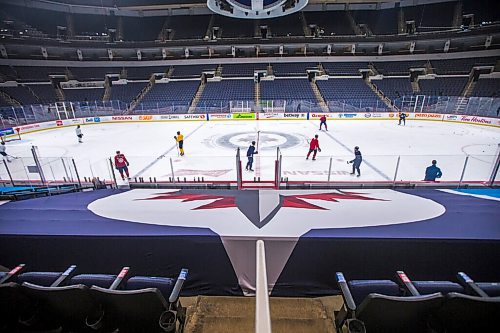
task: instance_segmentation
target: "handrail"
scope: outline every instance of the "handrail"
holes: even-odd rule
[[[263,240],[258,240],[256,243],[256,304],[255,327],[255,333],[272,333],[271,326],[269,299],[267,277],[265,253],[265,246]]]

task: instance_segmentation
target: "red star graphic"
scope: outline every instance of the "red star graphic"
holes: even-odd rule
[[[317,193],[297,195],[285,196],[284,197],[283,203],[282,207],[301,208],[308,209],[329,210],[326,208],[322,207],[309,203],[302,199],[318,200],[322,200],[326,201],[337,202],[340,200],[369,200],[384,201],[386,200],[367,197],[359,193],[351,192],[345,192],[339,191],[339,193]]]
[[[140,200],[166,200],[173,199],[182,200],[182,202],[186,202],[204,200],[215,200],[208,204],[193,208],[193,210],[210,209],[236,207],[235,198],[234,196],[209,195],[203,194],[189,194],[181,193],[181,190],[176,192],[168,193],[161,193],[157,196],[150,198]]]

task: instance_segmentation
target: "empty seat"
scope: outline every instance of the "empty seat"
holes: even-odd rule
[[[477,286],[487,294],[488,296],[493,297],[500,297],[500,283],[496,282],[477,282]]]
[[[428,295],[403,297],[403,292],[394,281],[386,280],[354,280],[347,283],[342,273],[337,272],[337,281],[342,293],[344,304],[343,308],[335,314],[335,320],[338,332],[342,332],[342,328],[345,324],[350,332],[363,332],[363,328],[368,332],[394,333],[399,332],[425,332],[432,314],[441,304],[443,300],[443,295],[439,293]]]
[[[68,285],[63,286],[53,283],[53,286],[41,286],[26,282],[22,283],[22,292],[31,299],[36,300],[37,307],[35,313],[37,317],[37,322],[42,322],[46,326],[49,324],[57,327],[61,327],[65,330],[73,330],[80,331],[90,326],[98,329],[102,323],[103,314],[100,304],[91,295],[89,289],[90,285],[99,285],[106,288],[110,288],[119,284],[123,277],[128,271],[128,267],[125,267],[119,275],[99,274],[85,274],[77,275],[69,279]],[[62,274],[68,276],[72,273],[67,271]],[[46,282],[50,279],[47,277]]]
[[[390,280],[350,280],[348,284],[355,303],[359,305],[370,293],[377,293],[389,296],[403,296],[398,284]]]
[[[139,276],[130,278],[125,285],[125,290],[112,290],[96,286],[91,287],[91,294],[103,305],[105,314],[104,319],[105,324],[117,328],[121,331],[134,332],[175,332],[178,324],[181,332],[185,319],[185,308],[182,307],[179,300],[180,291],[188,273],[187,269],[183,269],[180,274],[177,280],[168,278]]]
[[[29,305],[29,301],[19,290],[19,284],[9,281],[15,279],[25,265],[22,264],[8,272],[0,272],[0,332],[16,331],[17,322],[19,315],[27,309]]]
[[[413,281],[412,280],[413,284],[420,294],[424,295],[425,294],[431,294],[439,292],[446,294],[452,292],[464,293],[464,288],[457,283],[452,282],[448,281]]]
[[[87,327],[86,322],[94,324],[99,321],[102,315],[99,305],[91,296],[88,287],[82,284],[59,287],[49,287],[39,286],[25,282],[22,286],[22,292],[31,299],[36,299],[39,311],[37,315],[42,318],[37,319],[48,323],[52,323],[56,327],[60,327],[71,330],[80,330]]]
[[[447,294],[444,302],[437,312],[439,329],[444,332],[493,332],[500,327],[500,297],[495,297],[487,298],[483,297],[466,295],[459,293],[452,292]]]
[[[61,276],[62,272],[29,272],[21,274],[17,277],[17,283],[22,284],[25,282],[41,286],[50,286]]]

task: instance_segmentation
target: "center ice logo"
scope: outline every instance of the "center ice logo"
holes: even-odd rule
[[[299,237],[313,229],[349,228],[399,224],[427,220],[445,213],[445,207],[431,200],[391,190],[323,191],[319,192],[307,191],[246,191],[228,190],[224,191],[204,190],[162,190],[138,189],[111,196],[93,202],[87,207],[96,214],[111,219],[158,225],[203,228],[208,228],[222,236],[294,237]]]
[[[211,200],[212,202],[195,207],[194,210],[215,209],[235,207],[241,211],[256,227],[261,228],[273,219],[280,209],[284,207],[319,210],[326,210],[327,208],[310,203],[305,200],[306,199],[321,201],[339,202],[341,200],[383,200],[366,196],[353,192],[320,193],[283,195],[278,193],[269,194],[263,191],[245,191],[239,192],[235,195],[227,195],[225,191],[212,191],[206,194],[185,190],[180,190],[176,192],[159,193],[161,194],[142,200],[181,200],[182,202]]]
[[[297,136],[297,135],[280,132],[270,131],[261,131],[259,135],[259,150],[275,150],[277,146],[281,149],[285,149],[294,147],[300,145],[304,139]],[[239,132],[223,135],[215,138],[215,145],[237,150],[237,148],[244,149],[248,148],[249,144],[257,139],[257,132]]]

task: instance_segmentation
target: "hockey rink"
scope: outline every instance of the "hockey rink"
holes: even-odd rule
[[[236,151],[240,147],[244,181],[251,181],[259,177],[263,181],[273,181],[275,173],[275,161],[278,155],[278,146],[282,161],[281,175],[291,181],[327,181],[329,176],[331,181],[393,181],[399,159],[396,180],[423,180],[425,169],[435,158],[443,173],[442,181],[456,181],[460,179],[468,156],[467,163],[463,177],[463,181],[483,181],[489,179],[500,140],[500,128],[453,123],[425,121],[407,121],[406,126],[398,126],[396,121],[328,121],[329,131],[319,131],[319,122],[312,120],[297,121],[278,120],[238,121],[117,123],[82,125],[83,143],[78,143],[74,127],[67,127],[28,134],[24,134],[21,141],[7,142],[7,153],[18,158],[7,164],[14,179],[38,180],[39,176],[34,168],[31,147],[36,145],[46,179],[51,181],[75,177],[73,158],[80,177],[97,177],[107,180],[112,179],[109,158],[118,150],[125,154],[130,163],[130,177],[144,177],[147,182],[150,176],[158,181],[168,181],[172,174],[181,181],[186,180],[236,181]],[[354,158],[353,147],[358,145],[363,155],[360,178],[350,175],[351,165],[346,162]],[[254,172],[245,171],[246,151],[251,141],[258,139],[258,153],[255,157]],[[309,146],[308,142],[315,134],[319,135],[321,151],[315,161],[305,159]],[[179,157],[174,137],[179,130],[184,136],[185,156]],[[0,179],[9,179],[2,162],[0,168]]]

